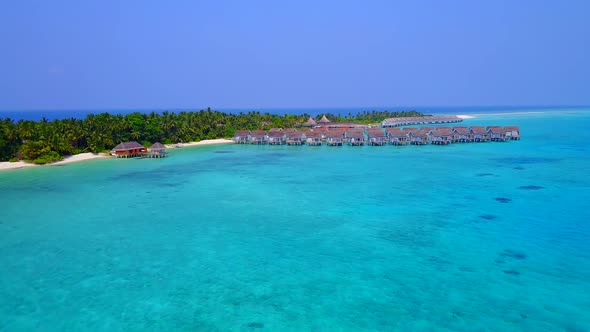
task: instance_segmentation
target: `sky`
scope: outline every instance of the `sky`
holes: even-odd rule
[[[19,0],[1,2],[0,8],[0,110],[102,109],[267,108],[418,106],[461,106],[590,105],[590,1],[562,0],[481,1],[439,0],[395,1],[311,1],[307,0],[289,1],[157,1],[143,0],[111,1]]]

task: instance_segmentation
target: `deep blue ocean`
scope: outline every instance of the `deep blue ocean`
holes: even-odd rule
[[[428,107],[414,106],[402,107],[399,106],[395,107],[362,107],[336,108],[240,108],[214,109],[224,112],[237,114],[241,112],[245,113],[255,111],[263,113],[280,114],[307,114],[315,116],[327,113],[346,115],[350,113],[354,114],[365,111],[371,111],[375,110],[380,111],[386,110],[391,111],[406,111],[415,110],[427,114],[462,114],[532,112],[539,111],[569,111],[583,109],[583,107],[534,106],[526,107],[507,106],[473,107]],[[154,112],[159,113],[166,111],[172,112],[189,111],[198,111],[201,109],[137,109],[85,110],[36,110],[20,111],[0,110],[0,118],[10,118],[16,121],[21,120],[31,120],[38,121],[45,117],[48,120],[75,118],[80,119],[84,118],[89,114],[95,114],[106,112],[113,114],[127,114],[135,112],[146,113]]]
[[[337,147],[221,145],[174,149],[166,159],[104,159],[60,166],[50,166],[0,172],[0,331],[539,331],[590,331],[590,114],[582,110],[540,110],[522,114],[481,115],[465,121],[464,125],[520,125],[522,140],[503,143],[479,143],[430,146]]]

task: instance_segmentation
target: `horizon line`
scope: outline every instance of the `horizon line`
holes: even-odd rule
[[[358,109],[363,109],[379,111],[386,111],[389,109],[405,109],[405,111],[410,111],[419,108],[590,108],[590,105],[569,105],[566,104],[562,105],[419,105],[409,106],[405,105],[397,106],[324,106],[320,107],[306,106],[254,107],[187,107],[167,108],[163,107],[153,108],[119,108],[115,107],[111,108],[58,108],[36,109],[0,109],[0,112],[13,112],[17,113],[22,112],[93,112],[98,112],[102,113],[111,111],[160,112],[170,111],[173,112],[177,111],[192,112],[209,109],[222,112],[226,110],[247,110],[250,112],[265,110],[293,110],[297,109],[304,110],[311,110]]]

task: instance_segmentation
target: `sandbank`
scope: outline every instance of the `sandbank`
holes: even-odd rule
[[[472,115],[471,115],[455,115],[459,118],[464,119],[471,119],[476,117]]]

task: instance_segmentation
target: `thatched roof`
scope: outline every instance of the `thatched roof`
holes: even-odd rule
[[[154,143],[150,148],[150,150],[164,150],[167,148],[164,145],[158,142]]]
[[[139,143],[135,141],[131,141],[129,142],[123,142],[118,145],[111,150],[114,151],[125,151],[139,149],[144,148],[144,146]]]
[[[327,118],[324,114],[323,116],[320,120],[319,123],[329,123],[332,122],[328,119]]]
[[[309,126],[313,126],[317,125],[316,121],[310,117],[305,124],[305,125]]]

